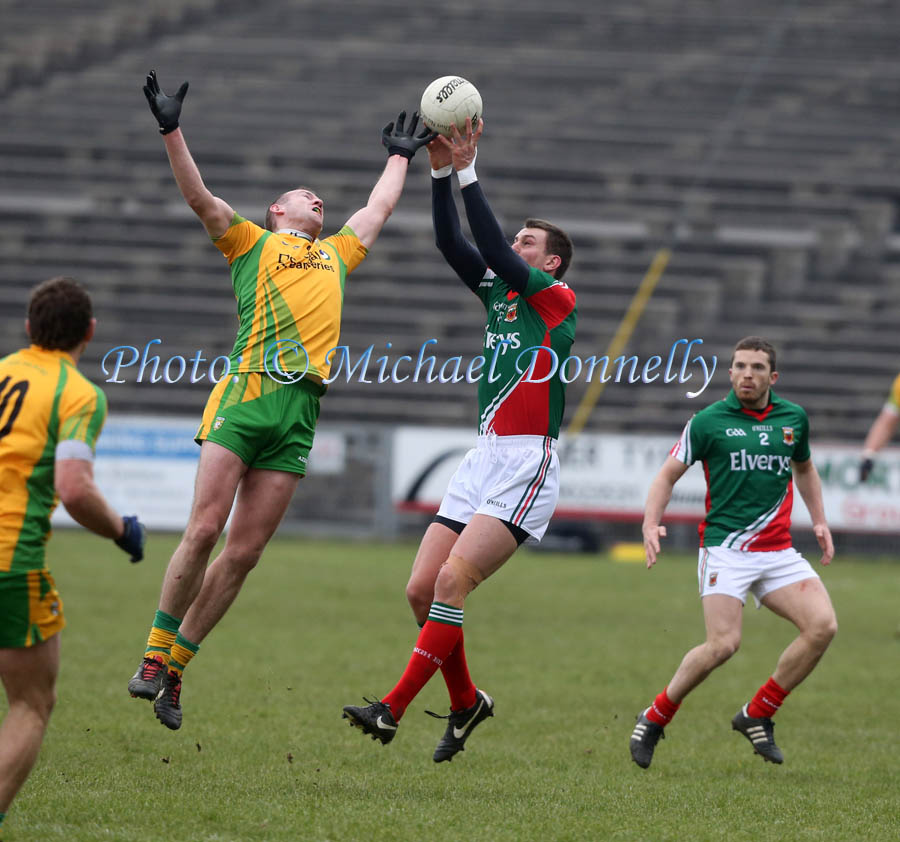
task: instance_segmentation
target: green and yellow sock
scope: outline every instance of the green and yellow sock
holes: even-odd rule
[[[176,641],[181,619],[175,617],[160,610],[157,610],[148,639],[144,657],[160,659],[167,667],[171,659],[171,650]]]
[[[190,661],[199,650],[199,644],[195,644],[189,641],[178,632],[177,636],[171,648],[170,658],[168,664],[168,670],[174,673],[180,677]]]

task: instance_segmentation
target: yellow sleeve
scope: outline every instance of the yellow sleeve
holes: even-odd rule
[[[345,225],[339,232],[327,238],[323,241],[334,247],[345,267],[348,274],[358,267],[367,255],[368,250],[361,242],[355,233],[349,226]]]
[[[83,441],[94,451],[107,414],[107,402],[105,394],[100,389],[85,378],[80,377],[67,384],[60,401],[59,414],[58,442],[69,440]]]
[[[266,232],[263,228],[235,213],[227,230],[221,237],[213,238],[213,243],[223,254],[230,264],[236,259],[250,251]]]

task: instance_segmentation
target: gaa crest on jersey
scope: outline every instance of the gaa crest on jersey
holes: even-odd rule
[[[505,322],[512,322],[516,320],[517,314],[517,303],[513,303],[509,305],[505,314]]]
[[[224,416],[217,416],[214,421],[213,426],[213,430],[216,431],[220,429],[226,420]]]
[[[795,444],[794,428],[785,426],[786,427],[782,427],[783,437],[783,443],[789,446]]]

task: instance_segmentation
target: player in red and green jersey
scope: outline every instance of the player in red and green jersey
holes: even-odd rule
[[[479,415],[479,435],[525,435],[558,437],[565,404],[565,383],[557,376],[547,376],[568,356],[574,337],[576,314],[574,293],[567,285],[547,272],[531,266],[522,288],[515,288],[491,270],[486,271],[473,289],[485,306],[488,318],[485,328],[483,353],[486,363],[478,387]],[[548,237],[558,236],[556,227],[542,220],[528,219],[514,241],[512,249],[534,248],[540,239],[543,248]]]
[[[76,366],[94,331],[91,301],[86,291],[72,279],[58,276],[37,286],[30,297],[26,327],[32,345],[0,359],[0,674],[10,706],[0,729],[0,826],[9,806],[35,762],[54,703],[60,653],[59,633],[65,625],[62,603],[46,561],[46,546],[51,533],[50,518],[59,500],[76,521],[97,534],[114,540],[135,562],[143,558],[144,529],[135,516],[121,517],[110,507],[92,479],[95,445],[106,417],[106,400],[103,392],[80,373]]]
[[[527,219],[510,247],[492,213],[473,170],[482,123],[473,131],[470,122],[464,137],[455,128],[452,143],[441,137],[428,146],[432,168],[432,209],[437,245],[452,268],[483,303],[487,312],[483,352],[485,363],[479,385],[479,440],[454,473],[434,522],[428,528],[416,555],[406,594],[421,630],[407,668],[393,690],[381,700],[343,708],[346,719],[384,744],[391,740],[410,701],[440,667],[450,695],[449,722],[433,756],[435,762],[449,761],[461,750],[474,727],[494,714],[494,700],[471,682],[462,639],[463,605],[468,594],[507,561],[522,542],[541,540],[558,499],[559,468],[555,445],[564,409],[565,385],[554,366],[567,358],[574,338],[576,315],[574,292],[560,280],[571,261],[572,242],[562,229],[544,220]],[[463,237],[451,193],[450,174],[456,169],[475,246]]]
[[[774,742],[773,716],[787,696],[815,667],[837,631],[836,619],[827,590],[811,566],[792,546],[790,528],[794,481],[807,507],[825,566],[830,563],[834,552],[832,538],[825,519],[820,480],[810,456],[808,418],[803,408],[779,397],[771,390],[777,379],[775,348],[761,337],[746,337],[735,346],[730,371],[732,390],[726,398],[697,413],[690,421],[649,489],[643,525],[643,537],[648,569],[655,564],[666,529],[660,523],[676,482],[693,462],[702,462],[708,486],[706,516],[701,524],[698,575],[707,634],[706,641],[688,652],[667,686],[639,717],[629,742],[633,760],[644,769],[650,765],[657,742],[686,695],[735,652],[740,644],[742,611],[748,592],[760,603],[796,625],[800,633],[781,655],[772,675],[732,719],[732,727],[747,737],[756,752],[769,762],[783,763],[783,754]]]
[[[240,322],[228,375],[218,382],[207,403],[197,437],[201,445],[194,500],[185,533],[167,568],[159,602],[141,664],[127,686],[132,696],[153,700],[156,717],[170,729],[178,729],[182,723],[181,692],[183,670],[197,651],[200,643],[227,611],[280,522],[298,482],[305,472],[328,370],[326,355],[338,342],[345,278],[361,263],[400,198],[411,157],[434,136],[426,130],[416,135],[417,115],[405,127],[405,112],[383,130],[382,139],[389,161],[366,202],[335,235],[321,239],[325,203],[310,189],[302,186],[284,193],[269,206],[265,230],[242,217],[206,188],[178,125],[187,82],[172,96],[165,95],[152,71],[143,90],[159,126],[178,188],[230,265]],[[231,513],[232,518],[224,548],[207,568],[208,559]]]
[[[900,375],[896,375],[886,401],[879,414],[872,423],[865,440],[861,457],[859,472],[859,479],[861,483],[866,482],[874,466],[875,457],[876,453],[888,444],[900,423]]]

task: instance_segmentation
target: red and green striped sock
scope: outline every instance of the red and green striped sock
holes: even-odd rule
[[[462,710],[470,707],[476,702],[476,688],[471,678],[468,670],[464,647],[464,636],[461,628],[458,642],[453,650],[443,662],[440,667],[444,679],[450,696],[450,704],[451,710]]]
[[[399,721],[411,701],[448,657],[456,646],[462,634],[463,609],[435,602],[431,606],[428,618],[418,637],[406,669],[397,684],[382,701],[389,705],[395,720]]]

